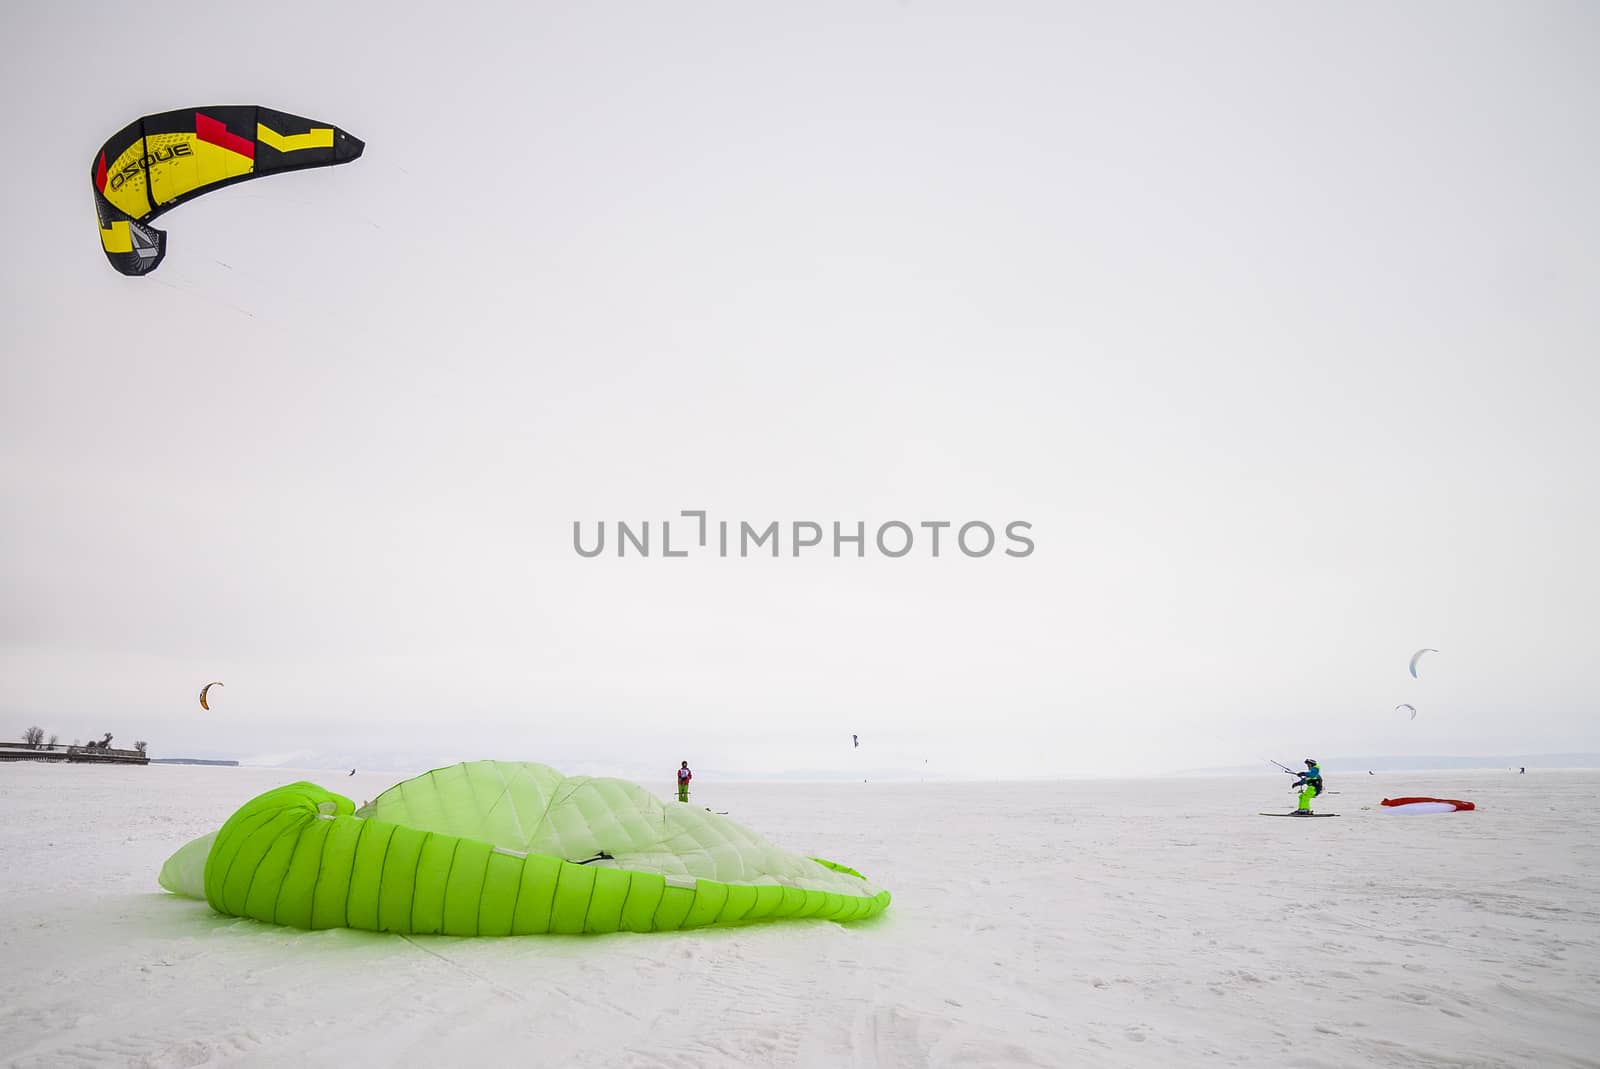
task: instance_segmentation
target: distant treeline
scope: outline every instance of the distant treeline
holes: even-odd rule
[[[50,734],[47,742],[45,730],[33,725],[22,734],[22,744],[24,748],[42,750],[74,749],[103,750],[114,749],[111,745],[114,735],[107,731],[100,740],[92,740],[86,744],[75,738],[68,748],[58,745],[60,735]],[[140,754],[145,754],[148,743],[144,740],[139,740],[134,743],[133,750]]]
[[[220,766],[237,767],[240,763],[236,760],[206,759],[172,758],[152,759],[150,763],[159,764]]]

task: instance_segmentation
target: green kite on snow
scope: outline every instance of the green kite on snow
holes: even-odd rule
[[[462,936],[661,931],[810,916],[841,921],[872,917],[887,908],[891,896],[848,867],[786,852],[723,816],[697,807],[664,804],[639,785],[611,778],[565,777],[543,764],[479,761],[448,766],[402,782],[364,806],[305,781],[270,790],[243,805],[218,831],[187,844],[163,865],[159,883],[171,892],[205,900],[220,913],[309,929],[337,928]]]

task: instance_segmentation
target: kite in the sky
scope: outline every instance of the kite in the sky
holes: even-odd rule
[[[257,105],[189,108],[142,117],[122,129],[104,144],[90,166],[103,248],[112,266],[124,275],[137,276],[156,270],[166,252],[166,233],[148,225],[150,221],[185,201],[231,184],[290,171],[345,163],[360,158],[365,143],[332,125]]]
[[[1417,714],[1416,708],[1408,703],[1403,703],[1395,707],[1396,711],[1403,709],[1410,710],[1410,719],[1414,720]]]
[[[199,700],[203,709],[209,710],[209,706],[207,702],[207,694],[210,688],[214,686],[223,686],[222,682],[210,682],[203,687],[199,695]]]
[[[1430,652],[1440,652],[1434,649],[1424,648],[1416,651],[1410,659],[1409,668],[1410,673],[1414,678],[1418,678],[1417,671],[1417,665],[1420,658],[1423,654]]]

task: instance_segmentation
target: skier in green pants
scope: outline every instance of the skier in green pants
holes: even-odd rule
[[[1292,786],[1300,789],[1296,816],[1312,816],[1311,800],[1323,792],[1323,778],[1320,768],[1315,760],[1309,758],[1305,760],[1306,772],[1300,773]]]
[[[678,801],[687,803],[688,799],[689,784],[692,779],[692,772],[687,765],[687,761],[683,761],[677,773],[677,781]]]

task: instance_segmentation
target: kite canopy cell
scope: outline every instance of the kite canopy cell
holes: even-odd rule
[[[190,199],[231,184],[295,170],[346,163],[361,157],[364,143],[333,125],[263,107],[248,105],[180,109],[137,119],[109,139],[91,162],[91,177],[103,248],[112,266],[126,276],[146,275],[160,265],[166,251],[166,233],[148,225],[151,220]]]
[[[307,929],[344,928],[462,936],[662,931],[806,916],[844,921],[874,916],[886,909],[891,896],[848,867],[787,852],[721,815],[683,804],[664,804],[639,785],[611,778],[568,777],[540,764],[480,761],[454,765],[402,782],[358,810],[351,801],[306,781],[274,789],[246,803],[217,832],[186,845],[163,866],[160,883],[171,892],[206,899],[217,912]]]

